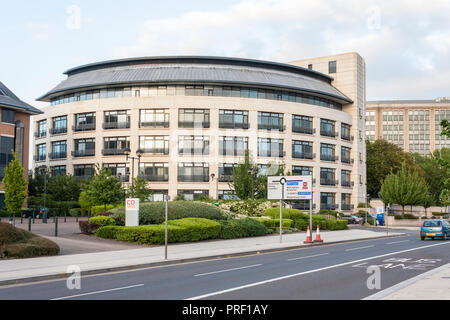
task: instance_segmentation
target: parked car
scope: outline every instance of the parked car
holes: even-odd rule
[[[341,219],[349,221],[348,222],[348,224],[361,224],[363,223],[363,219],[353,215],[354,216],[345,216],[341,217]]]
[[[447,240],[447,237],[450,236],[450,223],[445,220],[426,220],[423,224],[421,228],[420,233],[421,240],[425,240],[428,237],[432,239],[438,238],[442,238],[443,240]]]

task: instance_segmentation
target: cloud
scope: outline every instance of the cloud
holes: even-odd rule
[[[354,51],[360,53],[366,61],[369,93],[371,84],[383,83],[388,79],[406,81],[406,86],[399,85],[398,98],[407,98],[408,94],[416,93],[414,79],[424,73],[435,73],[437,66],[444,73],[450,71],[449,49],[450,45],[450,25],[447,14],[450,9],[450,1],[442,0],[355,1],[349,0],[334,1],[322,0],[308,1],[268,0],[243,0],[225,10],[215,11],[193,11],[165,19],[150,19],[143,24],[140,32],[133,45],[115,48],[112,54],[117,58],[139,56],[178,55],[215,55],[272,60],[281,62]],[[437,81],[427,76],[428,81],[438,86]],[[444,82],[450,85],[449,79]]]

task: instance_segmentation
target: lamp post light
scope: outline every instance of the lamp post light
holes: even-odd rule
[[[254,178],[258,171],[257,168],[251,167],[253,168],[248,168],[248,172],[251,176],[252,180],[252,207],[251,216],[253,216],[254,210]]]
[[[43,221],[46,221],[46,202],[46,197],[47,179],[47,167],[48,166],[44,165],[37,168],[40,170],[44,170],[44,210],[43,214],[44,216]]]
[[[134,161],[137,160],[138,160],[138,175],[139,177],[140,169],[140,160],[143,154],[143,153],[139,148],[136,152],[137,157],[130,157],[131,151],[129,148],[126,148],[124,153],[126,156],[127,163],[130,158],[132,161],[132,180],[131,178],[132,184],[132,196],[134,199]]]

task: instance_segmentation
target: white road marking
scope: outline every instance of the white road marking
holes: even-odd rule
[[[401,243],[408,242],[411,240],[403,240],[405,241],[400,241],[387,243],[387,245]]]
[[[339,264],[317,269],[299,273],[289,275],[262,281],[228,289],[206,294],[186,299],[187,300],[198,300],[210,297],[243,289],[261,285],[282,280],[291,278],[320,271],[326,270],[339,267],[357,263],[370,260],[384,257],[402,253],[438,246],[449,244],[450,242],[435,244],[426,246],[422,246],[417,248],[409,249],[371,257]]]
[[[315,257],[327,255],[330,253],[325,253],[323,254],[313,255],[311,256],[301,257],[290,259],[287,260],[289,261],[293,261],[297,260],[310,258]]]
[[[213,272],[206,273],[194,275],[196,277],[208,275],[214,274],[227,272],[239,270],[246,269],[254,267],[262,266],[262,264],[256,264],[258,265],[254,265],[242,267],[230,269],[217,271]]]
[[[130,286],[126,287],[111,289],[106,290],[98,291],[87,293],[69,296],[52,299],[50,300],[55,300],[53,301],[60,300],[69,299],[77,297],[92,295],[108,292],[123,290],[144,286],[144,284],[140,284],[138,285]]]
[[[368,248],[374,247],[374,245],[372,245],[370,246],[360,247],[348,249],[345,251],[351,251],[363,249]]]

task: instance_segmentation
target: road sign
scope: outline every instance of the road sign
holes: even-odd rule
[[[139,199],[126,199],[126,220],[125,222],[127,227],[135,226],[139,226]]]
[[[268,200],[312,200],[312,176],[274,176],[272,177],[268,177]]]

